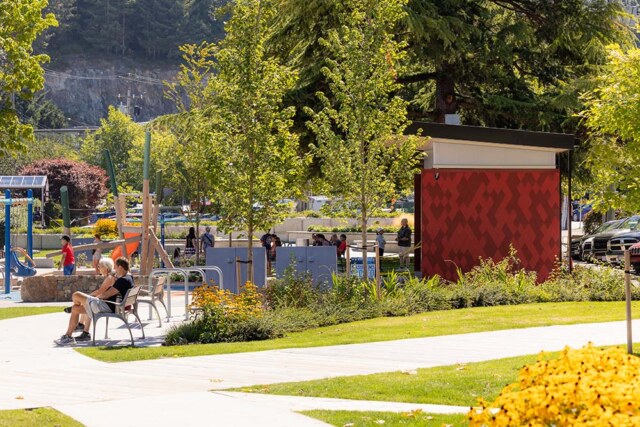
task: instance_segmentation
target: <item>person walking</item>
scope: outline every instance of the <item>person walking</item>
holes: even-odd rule
[[[211,227],[206,225],[205,229],[205,233],[201,236],[200,241],[200,247],[201,251],[204,255],[206,258],[206,252],[207,248],[216,246],[215,245],[215,238],[211,232]]]
[[[63,273],[66,277],[74,274],[75,268],[75,260],[73,247],[71,246],[70,237],[66,235],[61,237],[62,251],[62,257],[59,265],[57,270],[63,269]]]
[[[411,244],[411,238],[412,232],[408,224],[408,220],[404,217],[401,221],[401,227],[398,231],[396,240],[400,250],[400,266],[409,268],[410,258],[409,256]]]

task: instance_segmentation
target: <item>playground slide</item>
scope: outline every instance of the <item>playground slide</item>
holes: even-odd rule
[[[35,275],[37,271],[33,267],[23,264],[19,259],[16,252],[12,251],[10,261],[10,269],[14,274],[15,276],[22,277],[30,277]]]
[[[127,251],[126,258],[130,258],[132,254],[136,251],[139,245],[139,242],[134,242],[126,244],[126,253]],[[122,245],[115,247],[111,254],[111,257],[114,261],[122,255]],[[140,234],[134,233],[125,233],[124,236],[125,239],[142,236]]]

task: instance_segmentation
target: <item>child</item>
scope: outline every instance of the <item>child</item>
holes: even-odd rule
[[[382,227],[377,229],[376,241],[378,246],[379,255],[381,258],[384,254],[384,253],[386,242],[383,235],[383,231]]]
[[[70,237],[66,235],[61,237],[62,249],[62,256],[58,270],[63,269],[63,274],[66,276],[73,275],[75,268],[75,260],[73,248],[70,242]]]
[[[97,248],[92,251],[92,263],[93,267],[98,275],[100,274],[99,263],[100,260],[102,255],[102,250],[101,248]],[[94,242],[95,244],[102,243],[101,237],[97,232],[94,236]]]

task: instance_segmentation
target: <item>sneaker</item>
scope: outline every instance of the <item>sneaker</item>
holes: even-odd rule
[[[63,335],[58,339],[54,341],[57,345],[62,346],[68,345],[69,344],[73,344],[75,343],[75,339],[72,337],[65,334],[66,335]]]
[[[72,306],[68,307],[65,307],[63,311],[66,313],[71,313],[72,309]]]
[[[81,342],[83,341],[87,341],[91,340],[91,336],[89,332],[83,331],[81,334],[75,337],[74,336],[75,341]]]
[[[82,323],[78,323],[75,329],[76,331],[80,331],[84,330],[84,324]]]

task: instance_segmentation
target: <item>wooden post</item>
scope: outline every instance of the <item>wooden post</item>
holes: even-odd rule
[[[346,273],[347,277],[350,277],[350,247],[348,246],[347,245],[345,253],[346,265]]]
[[[630,253],[629,249],[625,249],[624,254],[625,276],[625,288],[626,310],[627,332],[627,350],[629,354],[633,354],[632,327],[631,299],[631,281],[630,272],[631,266],[630,257]]]
[[[229,248],[233,247],[232,246],[232,234],[230,231],[229,236]]]
[[[241,283],[241,272],[240,259],[237,255],[235,259],[236,263],[236,283],[238,292],[240,291]]]
[[[379,247],[377,243],[374,245],[375,257],[375,272],[376,278],[377,298],[380,299],[381,297],[381,284],[380,263],[380,256]]]
[[[149,163],[150,157],[150,132],[147,130],[145,134],[144,156],[143,171],[143,208],[141,245],[140,270],[140,274],[144,276],[148,275],[148,259],[150,250],[149,239],[149,230],[151,210],[150,201]]]
[[[121,195],[117,196],[114,196],[114,206],[116,213],[116,217],[117,225],[119,240],[124,240],[124,229],[126,222],[126,204],[125,195]],[[126,244],[123,242],[121,246],[121,252],[123,257],[128,258],[126,250]]]

